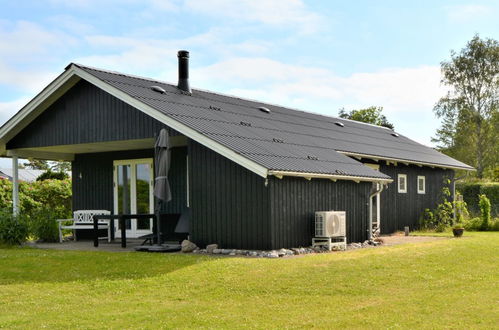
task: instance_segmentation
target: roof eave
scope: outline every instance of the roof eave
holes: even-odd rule
[[[356,153],[345,151],[341,151],[337,150],[337,152],[349,156],[354,156],[352,157],[371,159],[377,161],[384,161],[395,162],[408,165],[411,164],[421,166],[425,166],[437,168],[452,169],[457,170],[476,171],[476,169],[470,166],[466,167],[462,167],[449,165],[439,164],[435,163],[418,161],[402,159],[375,155],[364,154],[360,153]]]
[[[282,179],[284,176],[297,177],[301,177],[307,179],[317,178],[322,179],[329,179],[333,181],[342,180],[352,181],[357,182],[370,182],[385,183],[389,183],[393,182],[393,179],[389,178],[362,177],[358,176],[341,175],[321,173],[298,172],[292,171],[273,170],[269,170],[268,174]]]

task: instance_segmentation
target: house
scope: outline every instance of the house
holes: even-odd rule
[[[190,209],[190,239],[200,246],[213,243],[230,248],[269,249],[311,245],[314,212],[324,210],[344,210],[347,215],[347,237],[349,241],[362,241],[370,237],[373,227],[380,228],[382,233],[391,233],[406,226],[417,227],[420,214],[425,208],[434,207],[439,201],[444,179],[453,179],[455,169],[473,170],[473,168],[386,128],[287,108],[280,106],[190,88],[188,65],[189,52],[179,51],[179,85],[70,63],[65,71],[0,128],[0,154],[13,158],[14,167],[19,157],[72,161],[73,209],[107,209],[117,213],[145,213],[154,211],[152,188],[153,182],[153,144],[160,129],[167,128],[171,137],[172,155],[169,176],[173,198],[161,212],[165,214],[181,214],[186,208]],[[150,232],[152,224],[148,221],[128,223],[129,235],[136,236]]]
[[[18,169],[18,179],[19,181],[30,182],[34,182],[39,176],[45,172],[44,170],[26,169]],[[8,179],[9,181],[13,181],[13,169],[9,168],[1,168],[0,171],[0,178]]]

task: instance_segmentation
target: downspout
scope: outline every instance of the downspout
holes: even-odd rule
[[[369,199],[369,222],[368,235],[368,239],[371,240],[372,238],[372,231],[373,215],[372,211],[373,197],[378,196],[378,198],[384,188],[384,184],[381,183],[376,183],[380,185],[378,186],[381,187],[374,192],[370,194]],[[379,218],[378,221],[379,223]]]

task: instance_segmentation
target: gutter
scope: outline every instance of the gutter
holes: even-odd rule
[[[341,180],[345,180],[354,181],[358,183],[362,181],[363,182],[374,182],[378,183],[385,184],[393,182],[393,179],[389,178],[387,179],[379,178],[365,177],[342,175],[338,175],[318,173],[295,172],[291,171],[282,171],[270,170],[267,175],[272,175],[277,177],[277,178],[281,179],[285,176],[300,177],[310,180],[313,178],[329,179],[333,181]]]

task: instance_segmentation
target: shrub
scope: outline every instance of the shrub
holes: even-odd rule
[[[499,216],[499,183],[497,182],[479,183],[475,182],[473,183],[457,183],[456,188],[463,196],[465,202],[467,203],[468,209],[473,216],[477,216],[480,214],[479,201],[479,195],[483,194],[487,195],[491,202],[491,215],[495,217]]]
[[[430,209],[426,208],[420,218],[420,228],[424,230],[434,230],[436,226],[435,217],[433,213]]]
[[[481,194],[479,197],[480,200],[479,203],[481,214],[481,218],[482,222],[481,226],[481,230],[488,230],[490,220],[491,216],[490,212],[491,206],[490,201],[487,197],[486,195]]]
[[[34,212],[30,217],[29,222],[29,226],[31,234],[40,240],[47,242],[57,242],[59,238],[58,227],[57,219],[61,218],[58,214],[56,210],[46,207],[42,207]]]
[[[13,216],[11,209],[2,209],[0,212],[0,243],[11,245],[18,245],[26,241],[29,233],[27,225],[23,217],[17,216]]]
[[[464,226],[465,230],[470,231],[476,231],[480,230],[482,221],[481,218],[477,217],[475,217],[464,222]]]
[[[489,230],[492,231],[499,231],[499,218],[494,218],[489,225]]]
[[[61,180],[63,180],[68,179],[69,175],[64,172],[52,172],[51,170],[47,170],[47,171],[43,173],[37,177],[36,181],[42,181],[50,179]]]

